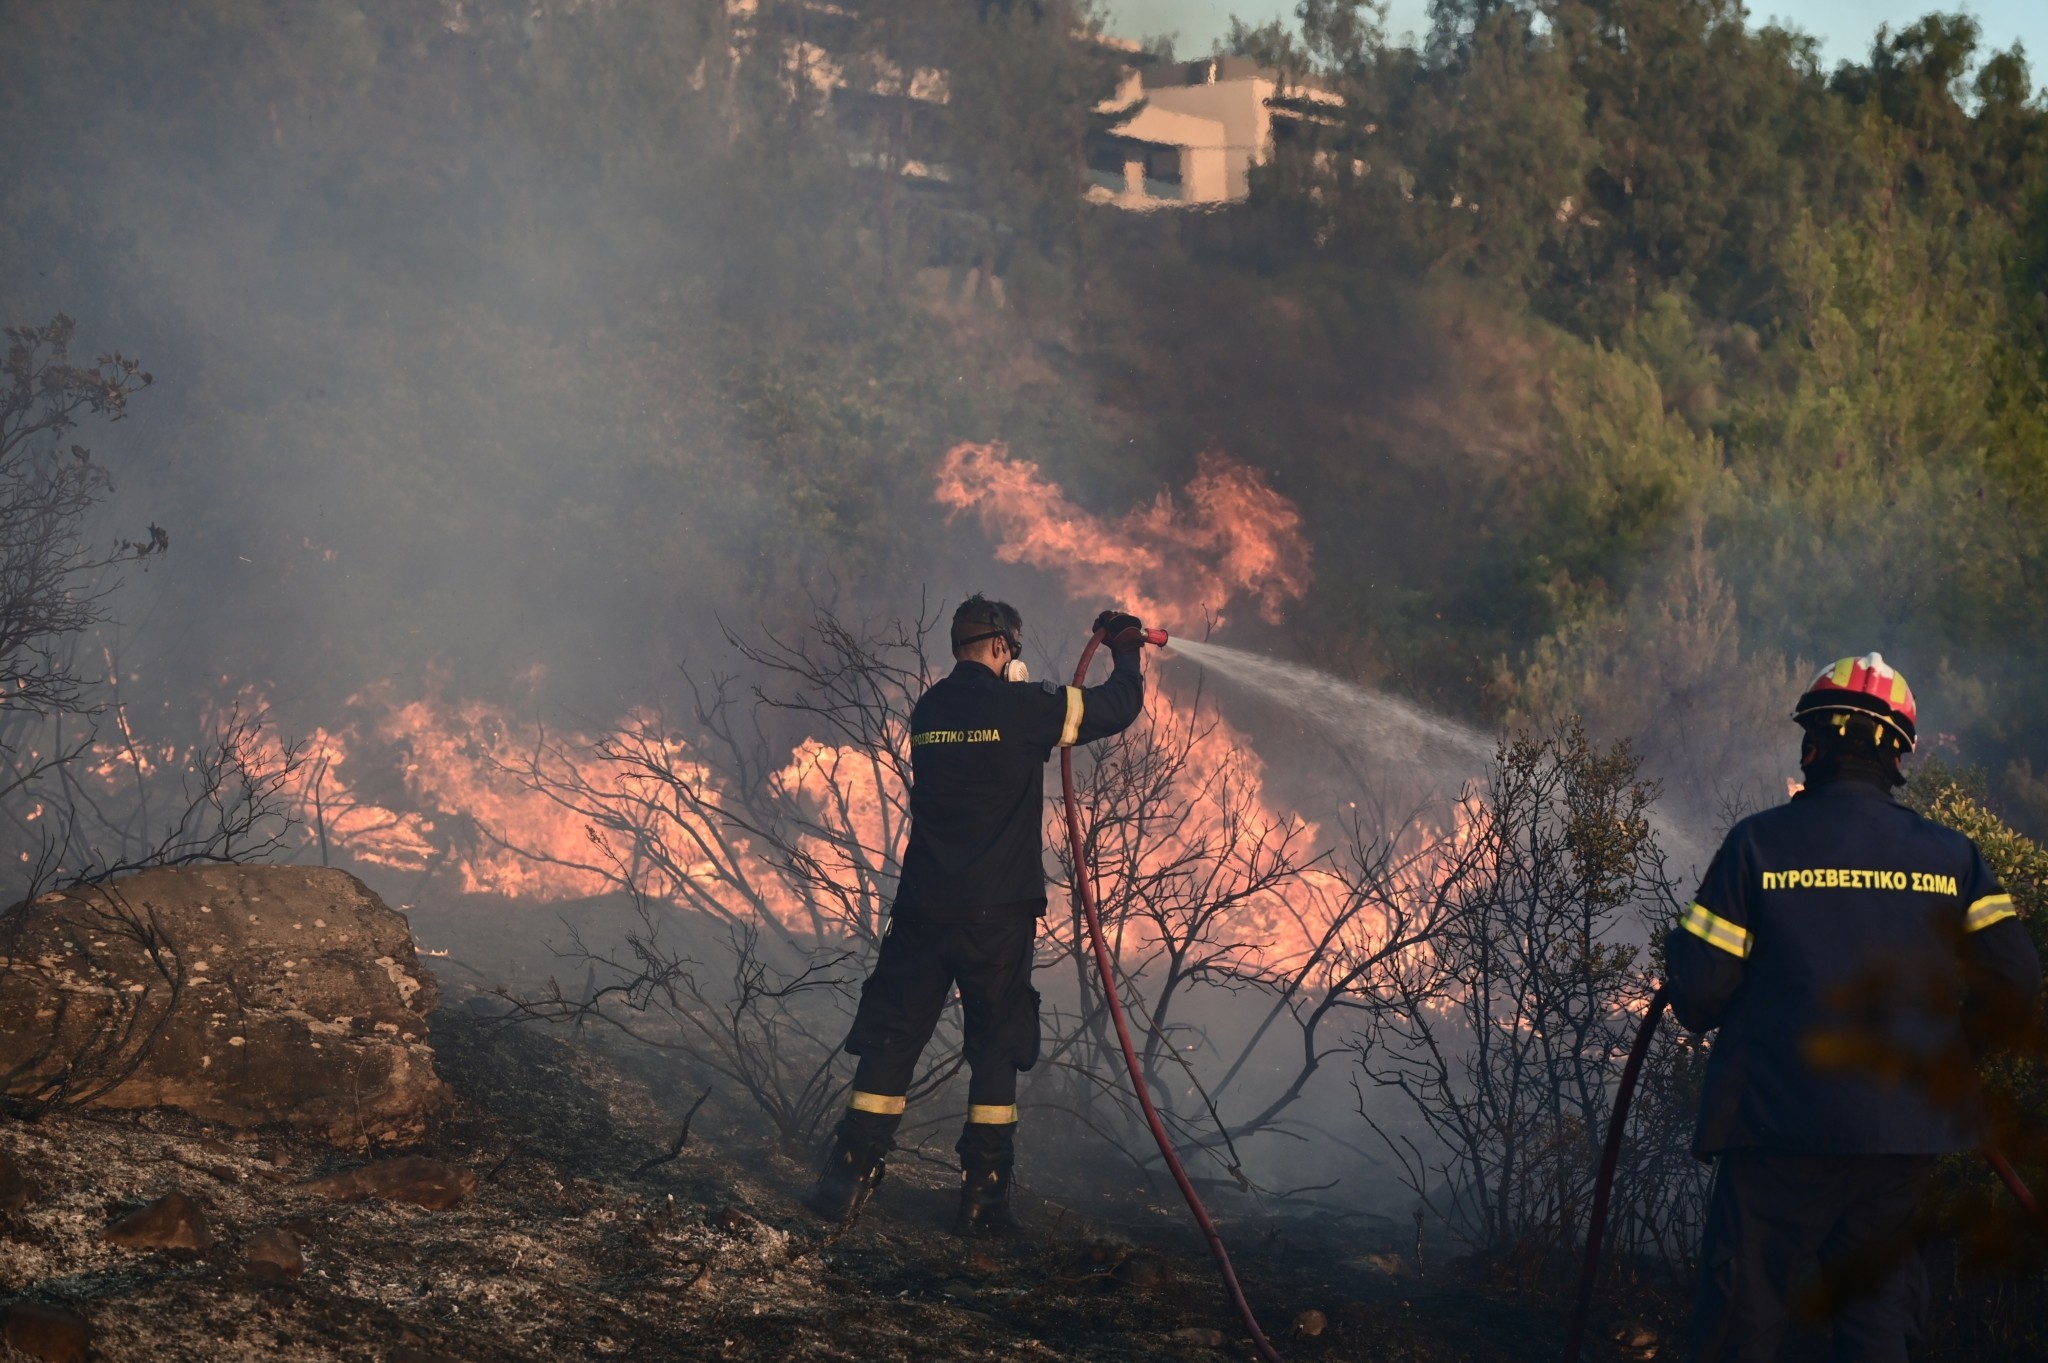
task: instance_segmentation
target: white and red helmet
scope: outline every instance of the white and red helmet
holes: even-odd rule
[[[1868,716],[1898,738],[1904,751],[1910,752],[1916,744],[1917,706],[1905,678],[1875,651],[1864,656],[1839,659],[1821,672],[1798,701],[1791,717],[1800,721],[1827,714]]]

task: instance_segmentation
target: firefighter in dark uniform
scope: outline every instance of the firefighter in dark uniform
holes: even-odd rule
[[[1008,1204],[1017,1119],[1017,1075],[1035,1064],[1039,1051],[1039,996],[1031,984],[1036,927],[1047,906],[1042,849],[1044,766],[1055,749],[1109,737],[1131,725],[1143,708],[1142,625],[1134,616],[1105,610],[1096,622],[1114,656],[1113,672],[1101,685],[1084,688],[1030,682],[1021,659],[1021,617],[1010,605],[974,596],[959,607],[950,626],[955,668],[920,697],[911,715],[911,825],[889,926],[844,1049],[859,1057],[850,1104],[808,1204],[835,1222],[853,1216],[879,1183],[918,1060],[956,986],[962,1003],[965,1058],[970,1068],[969,1117],[958,1143],[963,1179],[957,1231],[1010,1233],[1019,1228]]]
[[[1969,839],[1895,803],[1901,759],[1915,744],[1916,707],[1906,681],[1876,653],[1835,663],[1801,696],[1793,716],[1803,728],[1804,788],[1788,803],[1742,820],[1725,838],[1692,905],[1667,941],[1668,984],[1679,1021],[1698,1032],[1715,1028],[1693,1149],[1718,1161],[1706,1222],[1689,1357],[1699,1363],[1772,1359],[1799,1303],[1827,1319],[1841,1363],[1904,1360],[1922,1314],[1927,1285],[1914,1238],[1923,1185],[1937,1156],[1976,1145],[1975,1052],[2025,1022],[2040,1002],[2041,964],[2012,904]]]

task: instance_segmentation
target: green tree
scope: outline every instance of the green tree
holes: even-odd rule
[[[1735,532],[1750,573],[1742,585],[1754,615],[1788,621],[1789,638],[1810,657],[1833,656],[1852,638],[1893,650],[1970,644],[1994,626],[2024,544],[1992,495],[1992,457],[1998,430],[1993,408],[1998,359],[2000,236],[1989,222],[1965,223],[1913,209],[1894,153],[1894,172],[1854,217],[1826,226],[1807,216],[1787,241],[1784,265],[1798,320],[1776,347],[1783,395],[1757,402],[1736,426],[1730,452],[1749,496]],[[1883,165],[1897,134],[1873,124],[1874,161]]]

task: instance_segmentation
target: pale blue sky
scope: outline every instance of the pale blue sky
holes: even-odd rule
[[[2048,78],[2048,0],[1978,0],[1947,4],[1937,0],[1751,0],[1752,23],[1775,21],[1819,37],[1825,66],[1832,67],[1838,60],[1863,58],[1878,24],[1887,22],[1897,27],[1931,11],[1966,11],[1979,19],[1987,48],[2007,48],[2016,38],[2025,44],[2037,88]],[[1212,41],[1224,33],[1233,14],[1255,23],[1281,16],[1291,23],[1296,0],[1106,0],[1113,32],[1130,38],[1176,31],[1178,49],[1191,55],[1206,52]],[[1388,26],[1394,34],[1427,30],[1427,0],[1392,0]]]

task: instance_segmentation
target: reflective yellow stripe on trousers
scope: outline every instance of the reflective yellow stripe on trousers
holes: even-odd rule
[[[878,1095],[855,1090],[851,1095],[849,1105],[852,1110],[883,1115],[901,1115],[906,1109],[908,1100],[905,1096]]]

